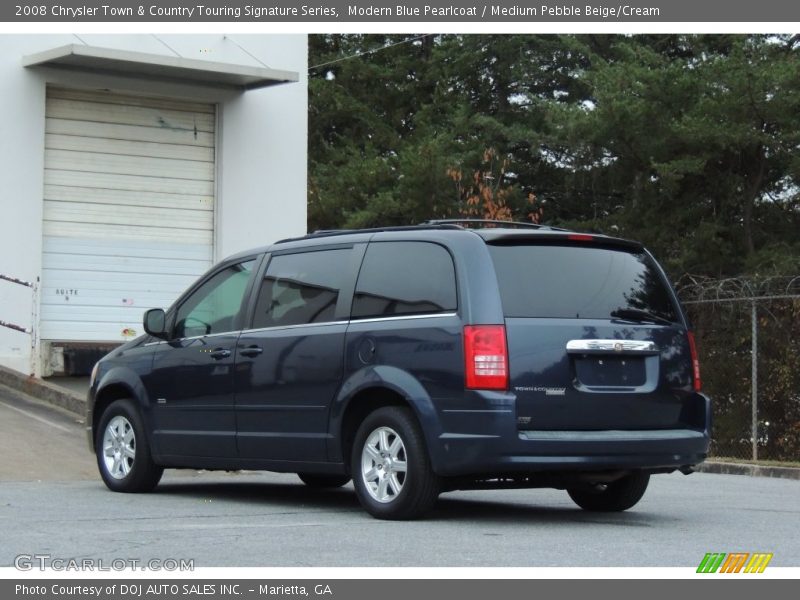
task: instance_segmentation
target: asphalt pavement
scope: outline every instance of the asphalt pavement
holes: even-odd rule
[[[16,395],[0,394],[0,566],[11,566],[16,555],[44,553],[63,558],[138,559],[193,559],[198,566],[696,566],[706,552],[773,552],[772,566],[800,566],[800,481],[703,473],[654,476],[643,500],[630,511],[619,514],[592,514],[579,510],[562,490],[535,490],[460,492],[444,494],[428,519],[412,522],[386,522],[373,519],[360,509],[351,486],[325,492],[308,489],[293,475],[245,472],[231,473],[168,471],[156,491],[150,494],[115,494],[104,488],[84,439],[82,425],[74,415]]]

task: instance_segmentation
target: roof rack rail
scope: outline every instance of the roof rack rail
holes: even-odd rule
[[[460,224],[473,225],[487,225],[518,228],[523,229],[527,228],[534,229],[547,229],[557,231],[568,231],[565,229],[559,228],[548,225],[534,223],[514,221],[468,218],[452,218],[450,219],[438,219],[425,221],[423,225],[456,225]]]
[[[400,226],[393,226],[370,228],[317,230],[304,236],[282,239],[276,242],[276,244],[307,239],[312,239],[324,237],[332,237],[342,235],[365,233],[373,233],[397,231],[409,231],[431,229],[464,229],[458,225],[447,223],[432,223],[434,222],[416,225]]]

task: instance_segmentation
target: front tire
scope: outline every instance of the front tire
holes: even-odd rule
[[[98,466],[102,479],[109,489],[119,492],[148,492],[155,488],[163,475],[163,468],[153,462],[143,422],[135,404],[130,399],[121,399],[112,403],[102,414],[96,434],[95,449]]]
[[[567,491],[572,500],[584,510],[595,512],[621,512],[633,507],[643,496],[648,486],[650,474],[638,471],[607,484],[600,486],[593,490],[579,489],[568,489]]]
[[[441,479],[433,472],[428,455],[423,433],[412,412],[408,408],[394,407],[383,407],[366,416],[356,434],[351,459],[351,469],[355,489],[360,502],[367,512],[376,518],[391,520],[415,519],[421,516],[432,508],[441,490]]]

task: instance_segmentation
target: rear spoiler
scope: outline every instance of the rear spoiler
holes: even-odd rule
[[[489,244],[496,245],[527,243],[540,244],[561,244],[565,243],[587,245],[587,246],[596,245],[600,247],[615,247],[630,250],[643,250],[642,244],[638,242],[621,238],[612,237],[601,234],[582,233],[565,231],[551,231],[547,230],[525,231],[499,228],[495,229],[484,229],[476,232]]]

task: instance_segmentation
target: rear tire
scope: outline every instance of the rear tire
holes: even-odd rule
[[[102,478],[107,487],[113,491],[131,493],[152,491],[161,479],[164,469],[153,462],[144,425],[136,405],[129,399],[121,399],[111,403],[101,416],[95,439],[95,451],[99,470]]]
[[[390,406],[378,409],[365,418],[355,436],[351,460],[351,471],[357,496],[364,509],[375,518],[390,520],[402,520],[418,518],[432,508],[441,490],[441,480],[432,470],[423,433],[412,412],[406,408]]]
[[[338,488],[343,486],[349,482],[351,478],[346,475],[308,474],[310,473],[297,473],[298,476],[304,484],[311,488],[322,489]]]
[[[572,500],[584,510],[595,512],[621,512],[633,507],[643,496],[648,486],[650,475],[645,472],[637,471],[616,481],[598,486],[597,490],[575,489],[568,489],[567,491]]]

